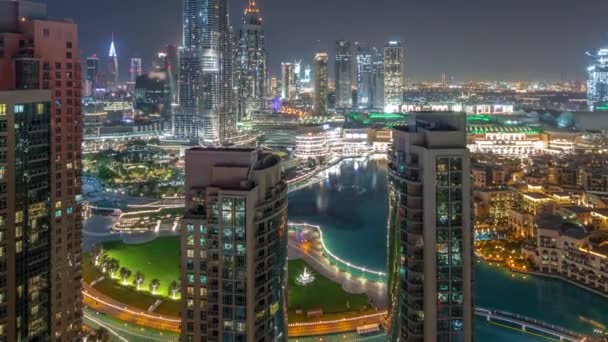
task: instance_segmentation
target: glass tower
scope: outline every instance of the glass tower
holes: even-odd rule
[[[328,57],[327,53],[317,53],[314,60],[315,64],[315,90],[314,105],[315,115],[327,115],[328,107]]]
[[[371,50],[367,47],[359,45],[358,44],[356,52],[356,66],[357,88],[357,107],[361,109],[367,109],[373,106],[372,88],[373,68]]]
[[[608,111],[608,49],[601,49],[593,53],[589,52],[587,54],[591,59],[591,63],[587,69],[587,98],[589,111]]]
[[[383,110],[384,108],[384,57],[382,49],[374,48],[372,50],[372,88],[371,95],[372,97],[371,104],[374,109],[378,109]]]
[[[400,42],[396,41],[390,41],[384,48],[384,107],[386,112],[398,112],[402,103],[403,91],[403,48]]]
[[[336,108],[352,108],[352,60],[351,43],[343,40],[338,40],[336,43],[335,68],[334,67],[335,75],[336,101]]]
[[[388,248],[390,341],[426,342],[430,341],[445,342],[471,342],[473,330],[473,241],[471,199],[470,159],[466,144],[466,118],[464,113],[418,113],[411,117],[407,126],[393,129],[393,146],[389,154],[389,241]]]

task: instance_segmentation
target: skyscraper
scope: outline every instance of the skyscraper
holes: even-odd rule
[[[412,115],[407,127],[398,127],[393,130],[393,146],[389,154],[389,225],[388,264],[389,317],[391,321],[390,341],[472,341],[473,322],[473,240],[471,203],[470,157],[466,144],[466,117],[464,113],[428,113]]]
[[[374,47],[372,50],[372,92],[371,90],[372,99],[371,103],[373,108],[383,110],[384,108],[384,55],[382,50]]]
[[[384,48],[384,107],[386,112],[398,112],[403,101],[403,65],[404,61],[403,52],[403,48],[400,42],[396,41],[390,41]]]
[[[108,69],[107,86],[111,89],[115,89],[119,84],[119,69],[117,53],[115,48],[114,37],[113,32],[108,55],[109,59],[108,64]]]
[[[343,40],[338,40],[336,43],[335,66],[334,70],[335,74],[336,102],[336,108],[352,108],[352,58],[351,43]]]
[[[320,52],[315,55],[314,64],[315,91],[314,104],[314,109],[315,115],[327,115],[328,109],[328,91],[329,93],[328,84],[328,54],[326,53]]]
[[[253,149],[194,148],[186,151],[186,204],[181,233],[181,254],[182,314],[181,337],[183,341],[286,341],[287,337],[284,284],[287,252],[287,186],[281,174],[281,165],[278,157]]]
[[[281,71],[282,75],[281,82],[281,99],[286,99],[290,100],[295,99],[295,81],[294,64],[285,62],[281,64]]]
[[[177,137],[197,142],[206,145],[211,146],[224,144],[229,136],[236,130],[235,112],[231,112],[232,104],[232,57],[227,0],[185,0],[183,10],[183,46],[180,56],[179,94],[180,108],[174,114],[174,131]]]
[[[95,96],[95,89],[100,86],[99,81],[100,79],[99,58],[95,55],[87,58],[86,61],[86,76],[84,90],[84,96]]]
[[[265,47],[265,41],[260,10],[256,5],[255,0],[250,0],[242,18],[242,26],[240,31],[238,63],[239,73],[239,118],[246,118],[254,111],[259,110],[263,107],[264,99],[267,94],[267,55]]]
[[[142,63],[141,58],[131,58],[130,77],[131,82],[135,82],[137,79],[137,77],[142,75]]]
[[[590,53],[588,51],[587,55],[591,58],[591,63],[587,69],[587,97],[588,107],[590,111],[603,110],[608,110],[608,49],[601,49],[596,52]]]
[[[6,130],[5,139],[0,138],[0,148],[9,147],[8,158],[0,161],[0,187],[6,186],[7,192],[0,195],[0,230],[7,239],[0,242],[2,253],[0,259],[7,257],[7,263],[2,262],[0,267],[8,267],[0,274],[0,295],[3,299],[0,304],[0,340],[17,341],[79,341],[82,323],[81,264],[82,219],[80,210],[82,121],[81,108],[81,75],[77,27],[72,21],[51,21],[46,19],[46,5],[20,1],[0,0],[0,38],[4,47],[0,60],[0,94],[0,130]]]
[[[373,106],[372,88],[373,70],[372,55],[369,48],[358,44],[356,51],[356,67],[357,89],[357,107],[361,109],[367,109]]]

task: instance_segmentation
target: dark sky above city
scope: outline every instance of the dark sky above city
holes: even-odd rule
[[[460,81],[471,79],[495,80],[554,80],[583,79],[587,60],[584,54],[586,50],[608,45],[608,0],[258,0],[264,17],[271,74],[278,74],[280,62],[302,59],[305,65],[310,63],[317,46],[333,55],[334,40],[341,38],[381,46],[389,39],[399,39],[405,44],[406,75],[409,80],[440,80],[443,71]],[[156,52],[165,44],[181,42],[181,0],[43,0],[48,3],[50,16],[56,18],[72,18],[79,26],[82,55],[107,55],[110,37],[114,31],[121,66],[121,73],[127,75],[129,57],[142,57],[144,66],[149,66]],[[240,27],[240,16],[247,0],[229,0],[231,11],[231,23],[236,28]]]

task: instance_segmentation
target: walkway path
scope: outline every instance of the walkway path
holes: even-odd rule
[[[362,278],[352,276],[348,273],[339,271],[337,267],[331,264],[327,258],[323,256],[320,248],[311,248],[305,251],[301,243],[296,241],[294,233],[290,233],[288,243],[288,258],[292,260],[295,259],[301,259],[308,263],[310,266],[322,275],[342,285],[343,289],[347,292],[355,294],[366,293],[369,298],[378,310],[386,310],[387,306],[387,296],[386,285],[382,283],[367,281]]]

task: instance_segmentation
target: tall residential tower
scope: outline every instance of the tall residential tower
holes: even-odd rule
[[[335,65],[334,70],[335,74],[336,108],[347,109],[352,108],[352,51],[350,42],[343,40],[339,40],[336,42],[335,61]]]
[[[314,64],[315,69],[314,71],[315,85],[314,108],[315,115],[321,116],[323,115],[327,115],[328,109],[328,95],[329,91],[328,80],[328,54],[326,53],[320,52],[315,55]]]
[[[372,88],[373,70],[372,55],[369,48],[361,45],[357,45],[356,52],[356,70],[357,92],[357,107],[360,109],[367,109],[373,106]]]
[[[403,71],[404,65],[404,61],[403,48],[400,42],[396,41],[390,41],[384,48],[384,107],[386,112],[396,112],[400,111],[403,100],[403,79],[404,75]]]
[[[393,133],[393,146],[389,154],[389,216],[388,269],[389,313],[390,323],[389,341],[421,342],[426,341],[455,341],[472,342],[473,336],[473,245],[471,184],[469,151],[466,146],[466,117],[464,113],[435,113],[412,114],[407,126],[394,128]]]
[[[81,256],[82,221],[80,195],[81,188],[82,154],[81,72],[77,26],[71,21],[53,21],[46,19],[46,5],[24,1],[0,0],[0,110],[0,132],[0,149],[10,148],[5,159],[0,153],[0,189],[7,189],[0,193],[0,234],[4,237],[0,243],[0,279],[0,340],[17,341],[80,341],[82,327]]]
[[[588,107],[590,111],[603,110],[608,110],[608,49],[601,49],[596,52],[586,54],[592,59],[592,61],[587,70],[588,75],[587,82],[587,95]]]
[[[199,148],[186,150],[186,204],[181,233],[181,252],[182,314],[181,335],[182,341],[287,341],[285,294],[284,288],[287,252],[287,185],[282,177],[280,158],[254,149]]]
[[[240,31],[238,55],[238,71],[239,78],[238,82],[239,92],[239,119],[246,118],[250,116],[252,112],[259,110],[263,107],[265,97],[267,94],[267,55],[265,47],[265,41],[260,10],[256,5],[255,0],[250,0],[249,5],[245,10],[242,20],[242,26]]]

